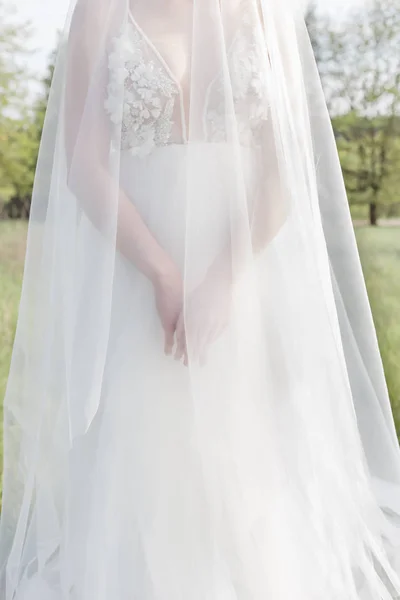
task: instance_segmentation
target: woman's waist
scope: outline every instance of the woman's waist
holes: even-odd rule
[[[132,155],[128,150],[121,153],[120,174],[122,185],[128,191],[151,199],[161,191],[164,195],[170,193],[188,196],[196,196],[200,193],[221,198],[238,194],[245,194],[252,190],[261,173],[260,150],[254,147],[244,147],[226,143],[191,142],[187,143],[174,143],[154,148],[149,155],[142,157]]]
[[[243,165],[249,161],[253,162],[260,159],[263,150],[257,146],[245,146],[234,143],[224,142],[212,142],[190,141],[188,142],[173,142],[163,145],[155,146],[151,151],[146,154],[142,155],[135,154],[132,150],[121,150],[121,160],[137,168],[145,168],[153,163],[163,160],[169,161],[182,160],[186,161],[202,159],[205,165],[218,163],[223,164],[228,161],[229,166],[236,165],[238,166]]]

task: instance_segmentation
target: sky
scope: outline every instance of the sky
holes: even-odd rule
[[[30,43],[32,50],[28,63],[30,68],[35,72],[42,73],[45,69],[48,57],[55,45],[57,30],[62,29],[67,12],[71,0],[11,0],[17,9],[18,19],[23,21],[28,20],[32,23],[34,34],[33,38]],[[317,0],[317,4],[324,10],[337,11],[341,11],[350,6],[355,6],[363,0]]]

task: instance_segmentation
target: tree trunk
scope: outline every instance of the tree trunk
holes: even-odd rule
[[[372,226],[376,226],[377,224],[377,204],[374,202],[373,202],[369,204],[369,213],[370,225]]]

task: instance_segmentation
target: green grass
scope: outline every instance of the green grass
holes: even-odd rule
[[[12,345],[15,333],[19,301],[21,289],[25,251],[27,227],[26,222],[18,221],[0,221],[0,401],[4,396],[11,355]]]
[[[398,433],[400,438],[400,227],[377,228],[363,227],[356,230],[358,244],[376,328],[392,405]]]
[[[0,453],[3,439],[2,431],[3,427],[2,408],[2,402],[4,397],[11,357],[12,346],[15,333],[22,280],[26,241],[27,223],[20,221],[0,221]]]
[[[382,355],[394,413],[397,426],[400,434],[400,227],[369,228],[364,227],[356,229],[358,242]],[[14,337],[22,278],[27,226],[25,222],[0,221],[0,402],[4,396],[11,356],[12,342]]]

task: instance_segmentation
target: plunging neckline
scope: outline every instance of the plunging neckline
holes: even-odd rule
[[[179,94],[181,114],[182,130],[182,138],[184,143],[188,143],[188,128],[185,104],[185,98],[182,86],[178,79],[174,74],[171,68],[168,64],[155,44],[139,24],[133,15],[131,8],[128,11],[129,18],[133,26],[139,33],[147,44],[169,76],[176,86]]]

